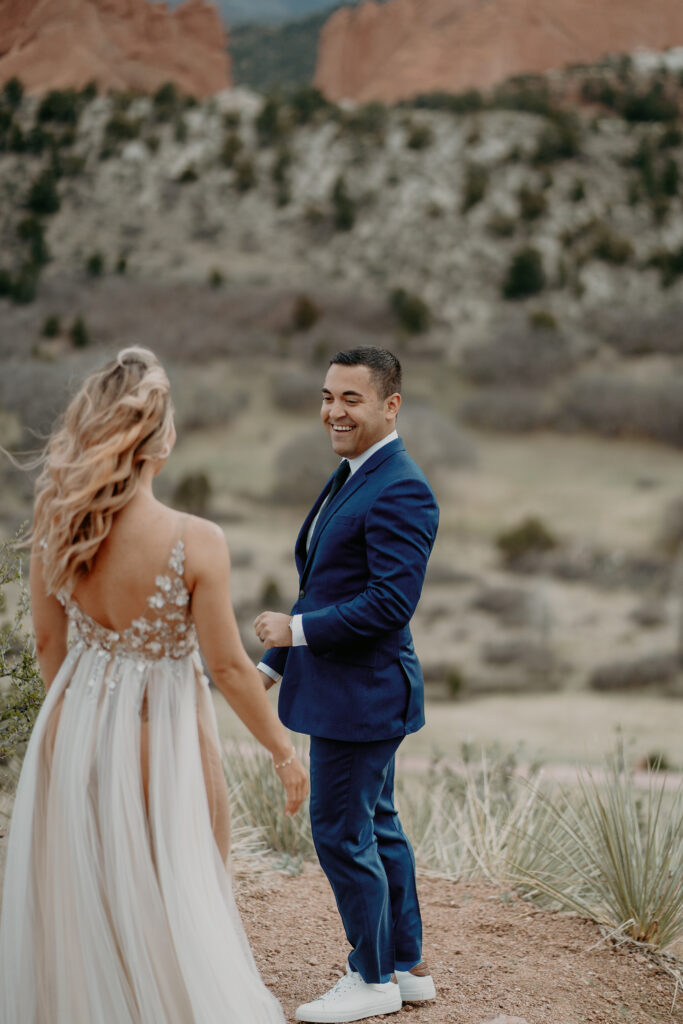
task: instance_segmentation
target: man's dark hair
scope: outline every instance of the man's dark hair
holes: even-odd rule
[[[380,398],[384,400],[394,393],[401,393],[402,381],[402,372],[401,365],[397,357],[387,350],[379,347],[365,346],[360,346],[352,349],[336,353],[330,360],[330,365],[357,366],[366,366],[370,370],[371,378]]]

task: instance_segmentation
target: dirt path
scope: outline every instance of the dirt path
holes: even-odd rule
[[[679,994],[672,1014],[674,987],[669,977],[639,952],[615,948],[601,940],[600,932],[592,922],[541,910],[486,883],[455,883],[440,879],[421,878],[420,889],[425,929],[425,956],[435,976],[439,997],[435,1003],[421,1007],[405,1005],[401,1013],[387,1019],[413,1024],[478,1024],[503,1014],[533,1024],[676,1024],[683,1021],[683,992]],[[293,1021],[295,1007],[327,990],[343,972],[348,948],[329,887],[319,868],[309,865],[300,876],[271,874],[239,880],[236,895],[262,975],[283,1004],[288,1021]]]

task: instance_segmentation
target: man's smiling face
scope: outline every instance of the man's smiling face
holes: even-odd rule
[[[340,458],[354,459],[394,430],[396,417],[401,400],[399,395],[395,394],[383,399],[379,396],[369,368],[363,365],[347,366],[333,363],[328,370],[323,388],[321,416],[324,425],[331,439],[333,449]]]

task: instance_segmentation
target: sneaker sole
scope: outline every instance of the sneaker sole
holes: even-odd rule
[[[351,1015],[342,1011],[322,1010],[317,1012],[313,1010],[304,1012],[302,1016],[298,1009],[295,1014],[295,1019],[306,1024],[347,1024],[370,1017],[381,1016],[398,1012],[402,1007],[402,997],[398,995],[390,1000],[386,1000],[382,1005],[368,1003],[356,1009]]]

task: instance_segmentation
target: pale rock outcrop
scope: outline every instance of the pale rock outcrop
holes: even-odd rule
[[[41,93],[51,89],[81,87],[94,80],[101,90],[124,89],[154,90],[167,81],[174,81],[183,92],[200,97],[211,95],[231,85],[226,33],[215,6],[205,0],[187,0],[173,12],[162,3],[153,3],[148,0],[4,0],[0,5],[0,84],[16,74],[30,93]]]
[[[329,99],[390,102],[437,90],[456,92],[472,87],[487,88],[514,74],[545,71],[575,63],[590,63],[607,54],[631,52],[640,47],[660,51],[683,43],[683,3],[679,0],[599,0],[466,0],[390,0],[383,4],[370,0],[355,7],[341,7],[330,16],[321,33],[315,83]]]

